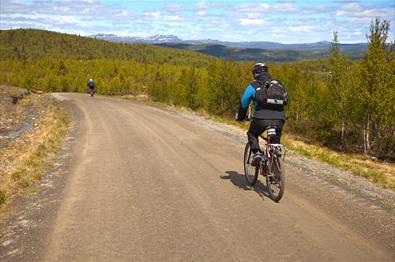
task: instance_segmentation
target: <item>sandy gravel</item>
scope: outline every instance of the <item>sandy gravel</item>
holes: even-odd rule
[[[197,114],[167,110],[125,100],[74,94],[55,94],[73,113],[73,129],[54,168],[39,187],[40,191],[21,201],[18,209],[2,226],[4,234],[0,246],[0,261],[263,261],[395,261],[395,197],[392,191],[382,189],[361,178],[290,152],[286,159],[287,188],[281,203],[275,203],[269,199],[261,176],[255,188],[248,187],[243,175],[242,157],[246,136],[242,130],[206,120]]]

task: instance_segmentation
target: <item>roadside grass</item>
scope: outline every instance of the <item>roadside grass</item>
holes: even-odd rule
[[[318,144],[310,144],[302,141],[296,137],[286,132],[283,138],[283,142],[286,146],[289,149],[299,153],[311,159],[316,159],[337,167],[343,170],[350,171],[354,174],[365,178],[384,187],[395,191],[395,164],[391,163],[386,163],[379,161],[373,161],[369,156],[362,154],[354,154],[338,152]]]
[[[34,128],[9,142],[4,148],[0,148],[0,215],[5,214],[10,205],[15,198],[20,195],[36,191],[32,186],[38,180],[40,180],[44,172],[49,169],[52,165],[51,161],[60,147],[61,142],[67,134],[69,123],[69,116],[66,110],[60,106],[54,98],[47,94],[41,95],[35,95],[33,94],[21,100],[21,103],[31,103],[32,107],[40,115],[35,120],[33,124]]]

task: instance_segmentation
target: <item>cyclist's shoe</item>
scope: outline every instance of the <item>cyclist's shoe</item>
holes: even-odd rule
[[[263,156],[262,155],[259,151],[253,155],[253,158],[251,164],[253,166],[259,166],[261,162],[263,160]]]

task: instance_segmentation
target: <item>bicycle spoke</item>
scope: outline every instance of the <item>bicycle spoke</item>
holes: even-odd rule
[[[285,182],[281,166],[281,158],[274,156],[269,160],[269,169],[270,175],[266,178],[266,182],[269,192],[270,196],[274,201],[278,202],[281,198],[283,194],[284,190],[284,182]]]
[[[251,157],[252,153],[249,144],[247,143],[245,148],[244,155],[244,167],[245,177],[249,185],[253,186],[256,182],[259,171],[259,167],[252,166],[250,162]]]

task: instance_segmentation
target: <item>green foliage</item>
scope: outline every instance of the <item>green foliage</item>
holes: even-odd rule
[[[175,43],[164,43],[159,46],[171,47],[174,48],[194,51],[222,58],[228,60],[248,61],[249,60],[277,62],[287,62],[320,59],[327,57],[330,49],[325,46],[318,47],[309,46],[311,47],[304,50],[270,50],[258,48],[235,48],[227,46],[215,44],[207,44],[195,45]],[[365,44],[342,44],[339,48],[346,53],[347,57],[351,59],[361,59],[366,48]],[[296,47],[287,47],[291,49]]]
[[[339,129],[341,134],[340,141],[341,146],[345,146],[345,137],[347,117],[347,112],[349,111],[347,107],[347,99],[349,96],[349,88],[348,90],[349,82],[349,72],[348,68],[349,64],[346,57],[340,50],[338,46],[338,39],[337,32],[335,32],[331,50],[330,49],[329,64],[329,86],[330,96],[332,97],[333,105],[328,108],[333,108],[334,125]]]
[[[251,70],[254,62],[231,62],[187,51],[163,48],[155,46],[116,44],[93,39],[36,30],[0,31],[0,83],[8,83],[29,89],[53,92],[87,92],[87,79],[94,78],[98,93],[107,95],[144,94],[158,101],[205,111],[213,115],[231,117],[236,112],[242,92],[252,79]],[[288,131],[337,149],[349,151],[361,151],[367,147],[367,137],[369,141],[369,149],[365,152],[384,158],[395,159],[395,85],[395,48],[393,43],[389,46],[385,44],[389,23],[376,21],[371,27],[369,39],[369,48],[363,61],[348,61],[338,46],[337,33],[335,33],[328,60],[321,60],[274,64],[269,64],[270,74],[283,83],[289,94],[290,100],[286,110]]]
[[[370,34],[367,36],[369,41],[367,52],[359,70],[360,76],[359,84],[356,88],[356,95],[354,99],[363,109],[360,116],[361,122],[360,128],[363,132],[363,139],[364,151],[367,153],[375,152],[380,153],[385,145],[381,142],[384,140],[395,140],[395,107],[394,102],[395,96],[394,57],[393,49],[394,42],[390,48],[386,43],[390,24],[386,19],[382,23],[379,19],[375,19],[370,26]],[[395,150],[393,147],[391,151],[393,155]],[[394,144],[394,141],[389,144]]]
[[[75,35],[64,34],[41,30],[29,29],[19,29],[15,30],[0,30],[0,60],[16,59],[20,60],[55,59],[95,60],[94,59],[126,60],[141,63],[166,63],[176,65],[183,65],[206,66],[209,61],[217,59],[206,55],[184,50],[179,50],[152,45],[113,43],[86,37],[82,37]],[[63,73],[62,68],[59,68],[59,74]]]

